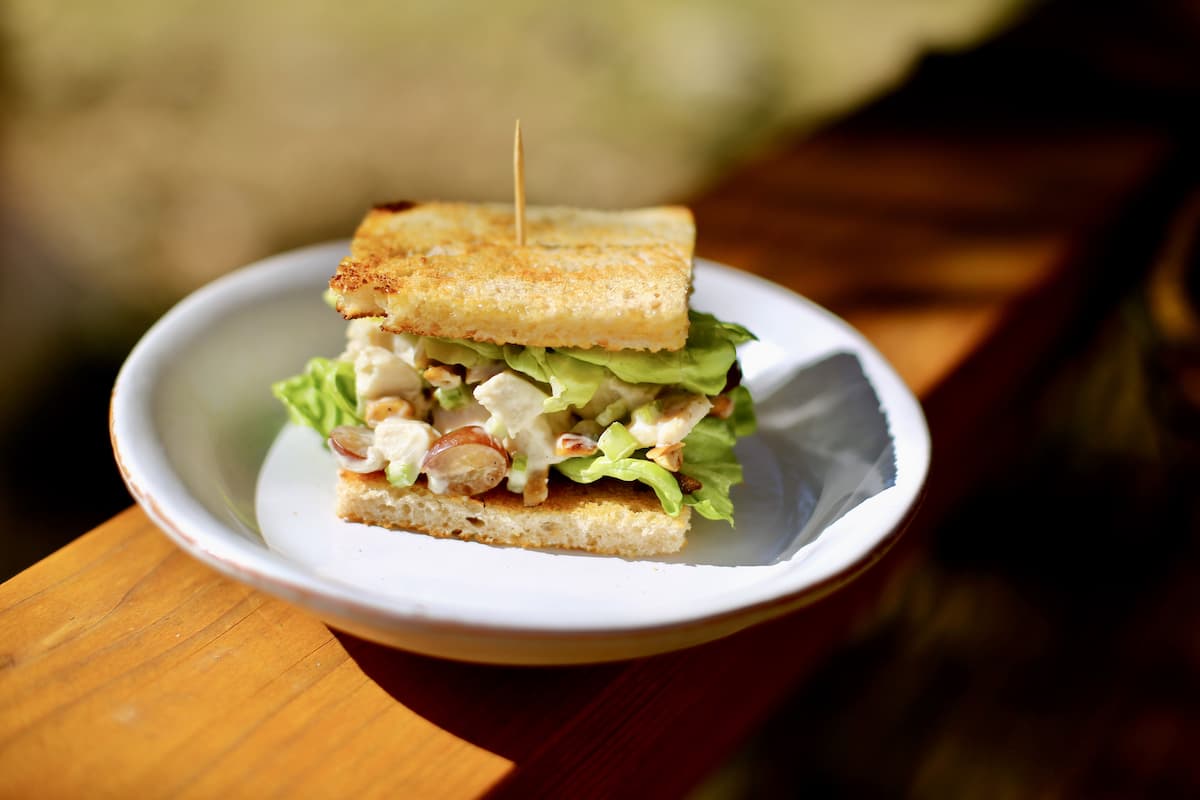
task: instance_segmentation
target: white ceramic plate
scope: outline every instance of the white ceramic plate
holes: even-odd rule
[[[321,300],[321,292],[348,243],[338,242],[283,254],[230,274],[188,297],[160,320],[135,347],[114,388],[111,423],[115,455],[131,492],[154,521],[186,551],[226,574],[305,608],[334,626],[392,646],[444,657],[493,663],[564,664],[629,658],[706,642],[797,608],[858,575],[887,548],[914,507],[927,473],[930,441],[920,406],[883,358],[844,322],[777,285],[727,267],[697,260],[692,306],[747,325],[761,338],[740,350],[746,382],[758,401],[760,431],[737,445],[748,481],[734,490],[738,529],[698,518],[682,555],[642,560],[490,546],[341,522],[332,513],[335,466],[314,432],[291,425],[268,389],[272,382],[300,371],[309,357],[341,352],[344,324]]]

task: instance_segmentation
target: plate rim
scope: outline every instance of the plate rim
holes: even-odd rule
[[[147,330],[126,358],[114,384],[109,412],[110,437],[117,466],[131,494],[153,522],[190,555],[230,577],[305,608],[321,617],[363,622],[392,632],[421,631],[533,641],[609,638],[642,640],[716,627],[743,628],[809,604],[857,578],[889,550],[920,507],[928,477],[931,445],[922,406],[892,366],[858,330],[826,308],[764,277],[704,258],[695,258],[695,267],[776,293],[833,323],[854,341],[858,356],[868,355],[873,365],[868,380],[879,394],[875,378],[882,374],[892,383],[888,396],[909,404],[918,439],[906,443],[915,473],[898,514],[892,516],[868,548],[821,578],[750,602],[736,603],[714,613],[636,624],[554,626],[545,624],[480,622],[445,613],[398,609],[398,600],[325,577],[237,533],[189,494],[181,478],[168,468],[165,475],[147,475],[147,462],[170,467],[154,435],[137,438],[134,433],[154,434],[149,415],[137,416],[137,409],[147,410],[149,391],[160,371],[171,335],[180,336],[197,316],[243,282],[269,282],[296,260],[328,251],[340,258],[349,242],[341,239],[286,251],[252,263],[221,276],[180,300]],[[213,542],[194,528],[215,525],[229,533]],[[891,426],[890,406],[882,406]]]

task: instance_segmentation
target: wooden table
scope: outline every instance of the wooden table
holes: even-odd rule
[[[332,630],[302,611],[220,576],[179,551],[134,507],[0,586],[0,797],[413,796],[673,796],[685,791],[728,754],[820,659],[869,620],[881,594],[920,553],[921,535],[963,488],[1003,434],[1004,407],[1014,402],[1103,282],[1087,268],[1118,232],[1128,233],[1157,196],[1170,149],[1161,137],[1127,128],[1056,132],[922,129],[901,119],[868,114],[740,169],[696,200],[700,254],[764,275],[835,310],[875,342],[924,402],[934,436],[934,464],[924,508],[899,545],[861,579],[810,608],[709,645],[643,660],[588,667],[525,669],[467,665],[391,651]]]

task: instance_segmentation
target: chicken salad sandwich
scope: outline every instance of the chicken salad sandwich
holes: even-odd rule
[[[272,386],[293,420],[322,434],[339,469],[336,512],[343,519],[439,536],[530,547],[559,547],[632,557],[672,553],[684,547],[692,513],[734,524],[730,489],[744,478],[733,449],[737,439],[754,431],[753,402],[741,382],[736,347],[754,338],[747,328],[689,308],[695,227],[690,212],[681,206],[612,211],[534,206],[525,211],[523,244],[514,239],[512,205],[404,202],[378,206],[367,213],[329,284],[331,303],[348,321],[345,351],[335,359],[313,358],[302,373]]]

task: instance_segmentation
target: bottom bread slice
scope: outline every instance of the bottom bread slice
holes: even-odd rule
[[[632,557],[674,553],[683,547],[690,524],[690,509],[685,506],[676,518],[664,513],[654,493],[638,485],[607,479],[585,485],[565,481],[552,483],[550,497],[539,506],[525,507],[521,497],[501,487],[473,497],[432,494],[422,482],[403,489],[390,485],[382,473],[361,474],[341,470],[338,481],[336,512],[343,519],[443,537],[533,548],[563,548]]]

